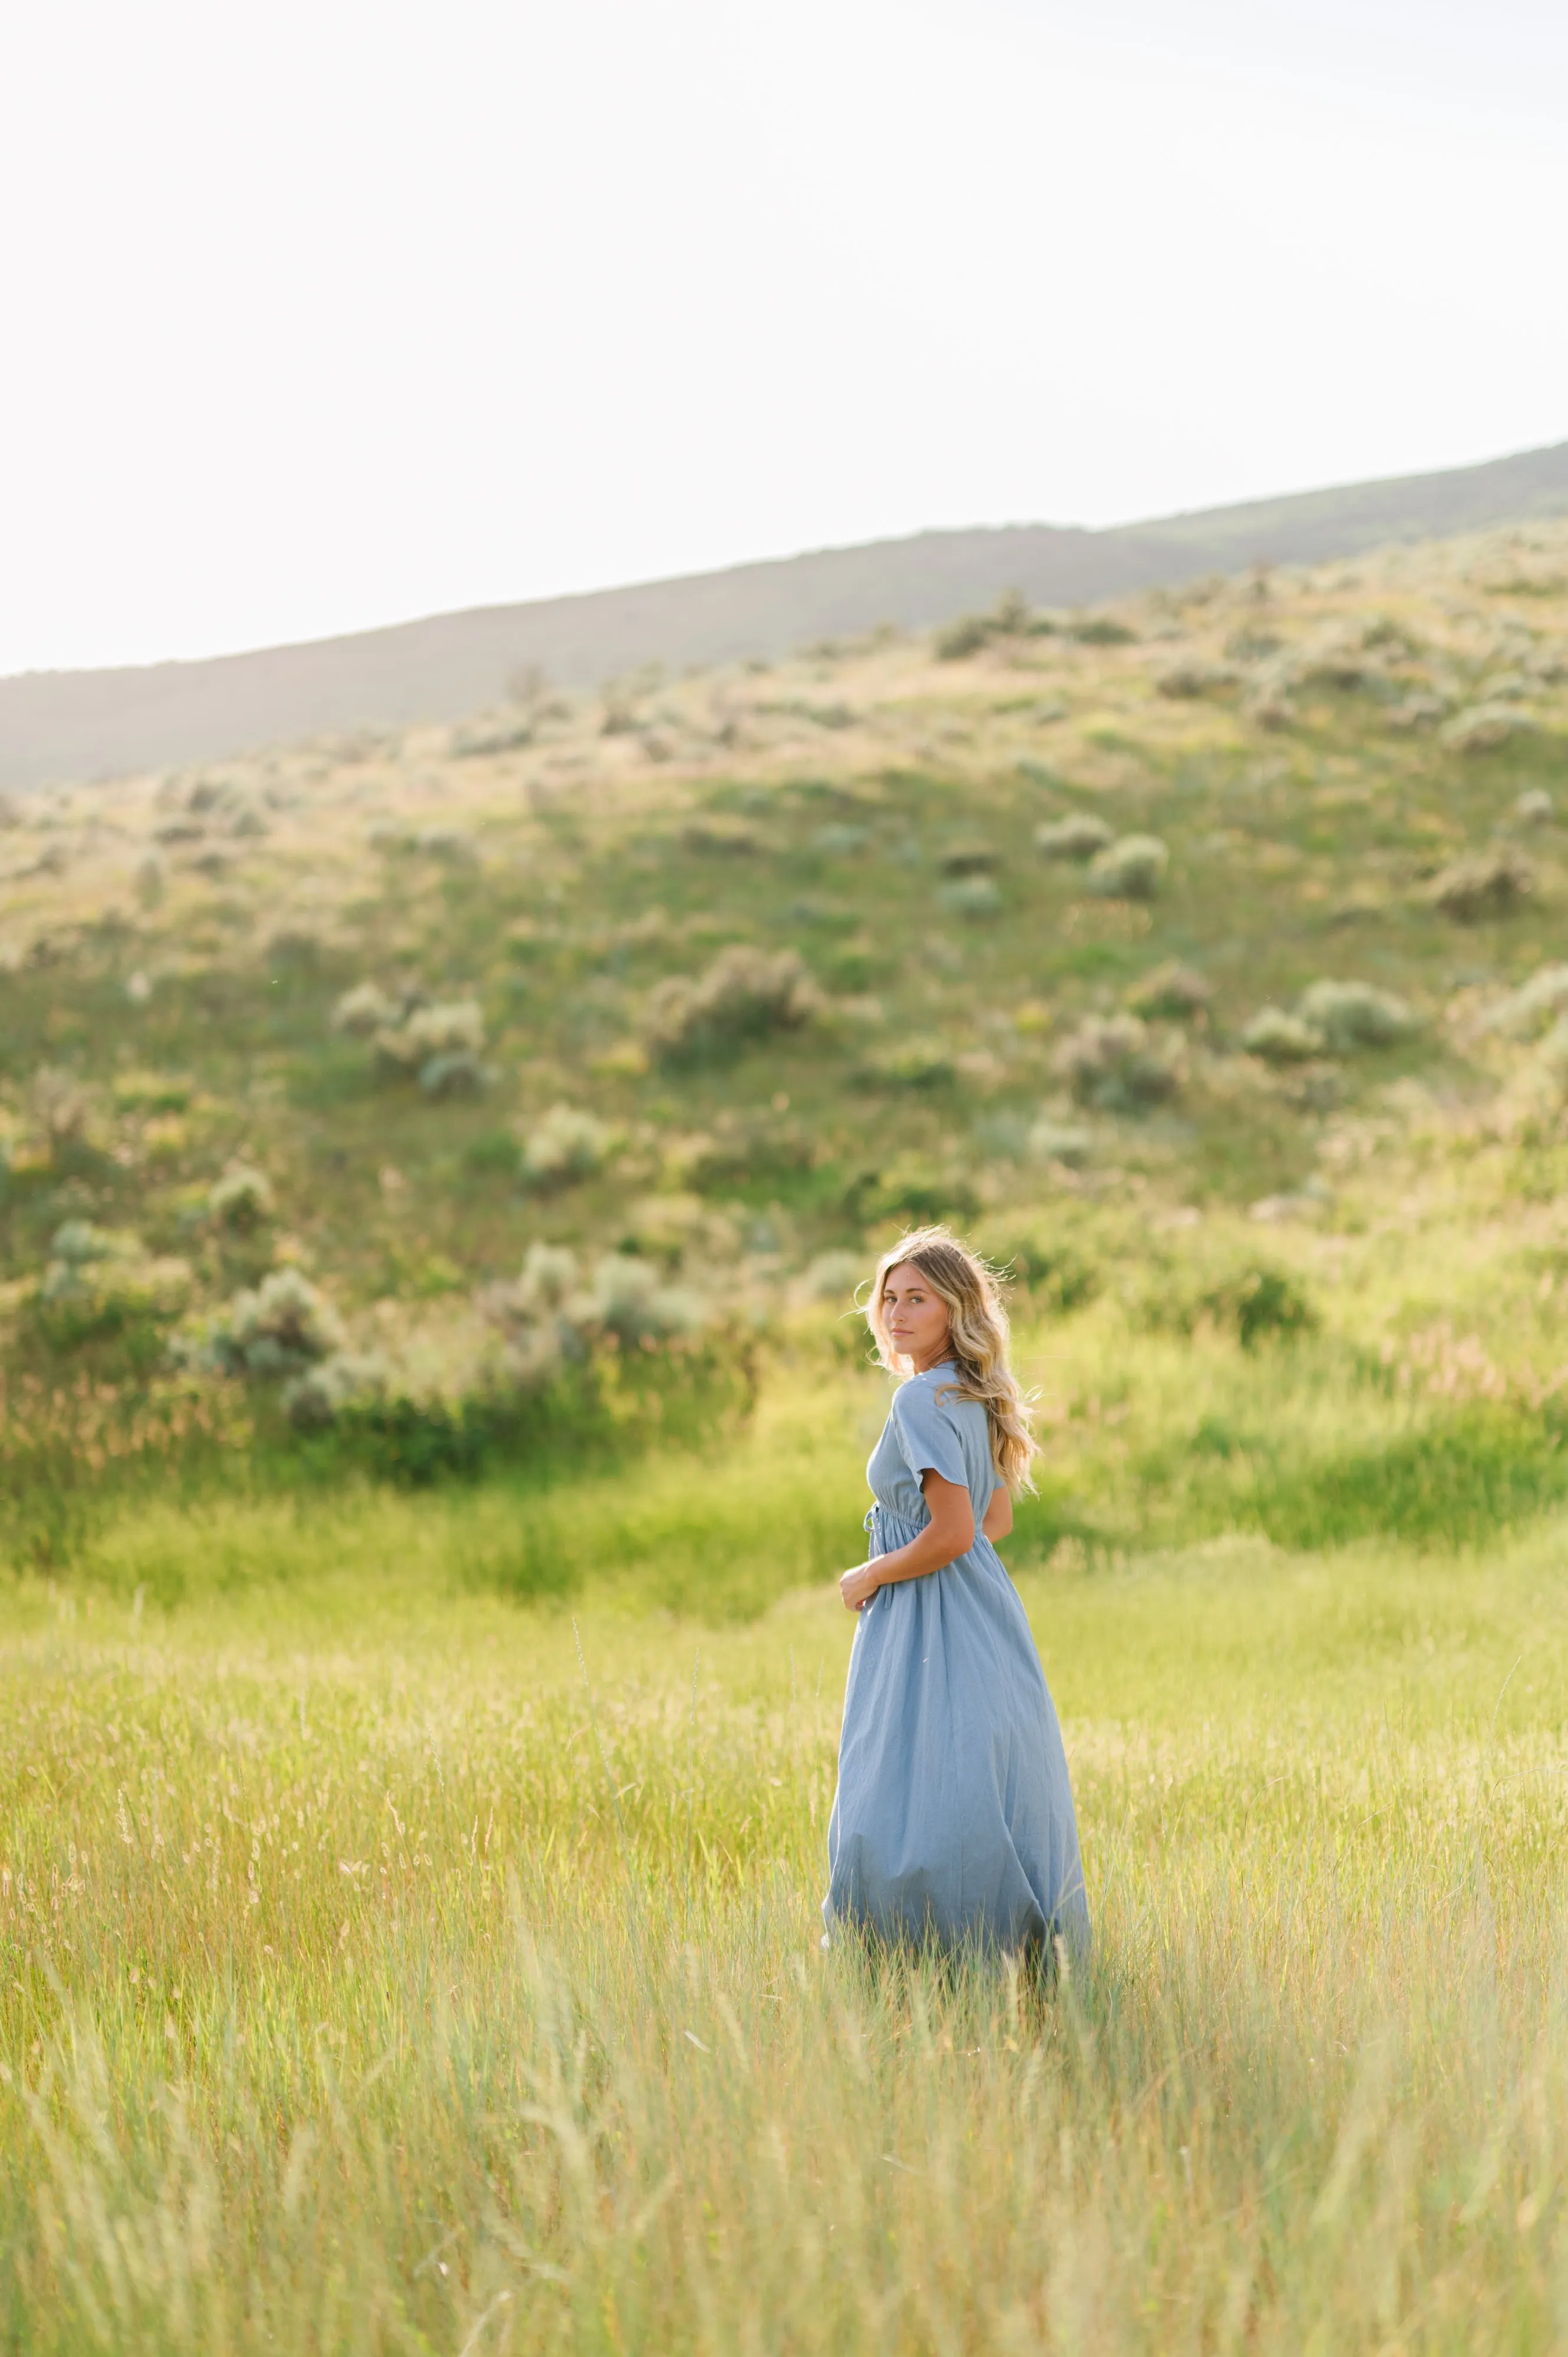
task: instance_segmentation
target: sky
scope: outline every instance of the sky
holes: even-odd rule
[[[1568,328],[1561,247],[1568,212],[1568,9],[1555,0],[275,0],[244,10],[188,0],[50,0],[0,23],[0,673],[200,655],[944,526],[1026,521],[1107,523],[1296,489],[1466,463],[1568,437]]]

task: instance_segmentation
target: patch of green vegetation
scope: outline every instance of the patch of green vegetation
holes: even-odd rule
[[[1274,1415],[1392,1335],[1434,1273],[1487,1262],[1487,1297],[1444,1313],[1484,1339],[1521,1465],[1541,1456],[1530,1406],[1559,1361],[1546,1295],[1568,1093],[1564,1041],[1504,1005],[1545,991],[1564,866],[1552,793],[1568,770],[1568,597],[1489,604],[1484,629],[1455,589],[1479,557],[1463,543],[1337,576],[1210,584],[1201,597],[1133,599],[1075,621],[1008,600],[940,647],[903,638],[820,650],[800,664],[632,684],[456,733],[412,730],[364,758],[308,747],[116,790],[115,830],[91,827],[97,789],[43,798],[23,820],[67,855],[17,889],[0,951],[0,1362],[84,1500],[123,1478],[124,1457],[76,1446],[81,1386],[113,1387],[126,1418],[188,1394],[249,1453],[272,1448],[295,1368],[220,1372],[210,1342],[242,1295],[295,1268],[328,1304],[339,1341],[313,1361],[301,1411],[339,1419],[334,1445],[309,1444],[343,1478],[550,1457],[539,1391],[557,1376],[549,1308],[521,1306],[534,1248],[574,1254],[583,1298],[621,1260],[714,1351],[779,1351],[823,1254],[872,1251],[905,1220],[942,1217],[1018,1243],[1020,1324],[1054,1365],[1115,1311],[1127,1353],[1229,1351]],[[1133,1387],[1118,1446],[1078,1451],[1059,1531],[1213,1528],[1261,1507],[1126,1476],[1186,1423]],[[1417,1528],[1414,1503],[1385,1526],[1348,1445],[1319,1433],[1271,1473],[1281,1529]],[[1499,1526],[1554,1495],[1545,1458],[1538,1475],[1487,1479],[1429,1515],[1433,1534]],[[59,1232],[74,1219],[125,1237],[120,1278],[48,1283]],[[635,1340],[640,1381],[680,1418],[675,1324]],[[126,1271],[178,1259],[184,1293],[138,1296]],[[46,1514],[52,1561],[91,1512]],[[1426,1445],[1389,1426],[1362,1438],[1367,1451]],[[267,1203],[238,1233],[249,1170]],[[1431,1470],[1390,1480],[1424,1496]]]

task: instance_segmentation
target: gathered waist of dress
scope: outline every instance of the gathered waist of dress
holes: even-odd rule
[[[872,1505],[865,1513],[864,1526],[868,1535],[868,1559],[873,1561],[912,1542],[927,1525],[913,1523],[877,1502]],[[955,1560],[961,1562],[980,1552],[992,1553],[991,1543],[980,1528],[977,1521],[975,1537],[972,1547]]]

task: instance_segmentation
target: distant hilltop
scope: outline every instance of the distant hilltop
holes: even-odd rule
[[[1102,531],[1036,525],[936,532],[639,586],[452,614],[338,638],[220,658],[122,669],[32,673],[0,680],[0,789],[115,777],[209,759],[337,730],[459,720],[507,699],[510,681],[532,670],[566,687],[590,686],[654,662],[676,669],[785,655],[813,640],[861,633],[883,625],[933,628],[1016,588],[1036,607],[1072,607],[1255,564],[1297,564],[1347,558],[1374,548],[1568,514],[1568,442],[1474,467],[1225,507]]]

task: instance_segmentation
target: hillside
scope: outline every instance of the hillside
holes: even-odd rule
[[[8,1544],[52,1560],[87,1542],[94,1482],[322,1478],[349,1464],[409,1479],[709,1429],[746,1414],[762,1358],[791,1351],[825,1383],[854,1341],[839,1316],[873,1246],[909,1219],[952,1216],[1011,1262],[1052,1439],[1033,1539],[1042,1548],[1249,1524],[1311,1544],[1378,1520],[1452,1538],[1529,1512],[1562,1489],[1555,1289],[1568,1250],[1560,1191],[1568,1070],[1568,968],[1558,963],[1568,881],[1568,525],[1555,524],[1131,597],[1070,616],[1007,606],[930,637],[882,632],[791,661],[628,680],[607,698],[544,690],[467,726],[326,737],[258,758],[30,796],[5,830],[0,1088]]]
[[[120,777],[143,768],[221,759],[321,731],[460,721],[506,696],[513,682],[537,672],[565,689],[591,688],[652,662],[676,669],[788,655],[813,641],[878,628],[930,629],[1014,589],[1039,608],[1069,608],[1259,564],[1323,563],[1381,546],[1568,513],[1568,444],[1472,468],[1244,504],[1096,533],[1039,525],[938,533],[747,565],[707,576],[441,617],[318,643],[129,670],[34,674],[0,681],[0,791],[79,779]]]

